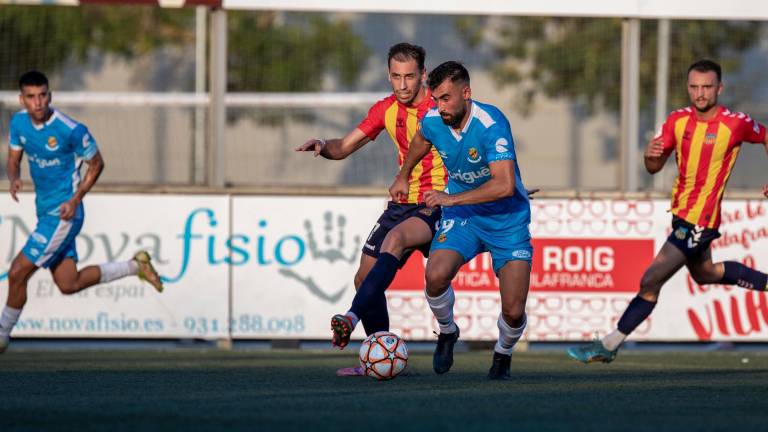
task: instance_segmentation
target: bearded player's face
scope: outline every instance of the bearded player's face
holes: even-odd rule
[[[718,104],[718,96],[722,90],[723,86],[718,80],[716,72],[712,71],[702,72],[691,70],[688,76],[688,91],[691,102],[699,112],[707,112]]]
[[[394,58],[390,60],[389,69],[389,80],[392,86],[393,92],[398,102],[406,105],[410,105],[418,95],[421,89],[426,70],[420,70],[415,59],[410,59],[405,62],[399,61]]]
[[[446,79],[437,87],[432,91],[432,96],[436,103],[438,111],[444,124],[456,129],[460,127],[463,120],[467,113],[467,102],[471,97],[471,91],[469,86],[463,82],[453,82],[449,79]]]

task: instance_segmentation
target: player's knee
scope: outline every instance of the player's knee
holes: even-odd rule
[[[699,270],[690,271],[691,276],[695,282],[700,285],[709,284],[718,282],[722,278],[718,278],[714,271],[709,271],[706,269],[697,269]]]
[[[449,285],[451,280],[447,272],[442,271],[435,266],[428,266],[425,274],[427,295],[431,297],[436,297],[444,293]]]
[[[381,246],[381,252],[384,252],[399,256],[404,248],[406,239],[404,234],[397,230],[393,230],[388,233],[383,242]]]
[[[62,294],[67,295],[73,294],[79,291],[79,288],[75,282],[66,282],[56,281],[56,285]]]
[[[29,276],[29,270],[20,264],[16,261],[14,261],[11,266],[8,272],[9,285],[13,286],[25,283]]]
[[[525,304],[521,301],[514,301],[509,304],[502,305],[502,314],[506,322],[511,323],[521,323],[525,312]]]
[[[658,295],[661,285],[657,279],[652,273],[647,271],[641,279],[640,286],[640,293],[648,295]]]

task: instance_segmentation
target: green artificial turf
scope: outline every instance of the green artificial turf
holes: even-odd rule
[[[432,372],[430,353],[411,354],[409,374],[384,383],[365,377],[335,377],[336,368],[354,364],[356,354],[306,351],[11,351],[0,356],[0,431],[23,430],[179,430],[334,430],[354,432],[414,430],[497,430],[502,431],[544,430],[694,430],[768,430],[768,355],[764,353],[719,352],[673,353],[622,352],[613,364],[580,365],[561,353],[514,353],[512,381],[491,383],[484,378],[490,362],[490,352],[458,353],[452,371],[439,377]]]

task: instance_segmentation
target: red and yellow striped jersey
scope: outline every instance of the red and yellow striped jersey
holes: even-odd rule
[[[679,174],[673,186],[671,213],[694,225],[714,229],[719,227],[721,219],[721,203],[724,190],[739,152],[742,142],[761,143],[765,142],[766,128],[743,113],[729,111],[726,107],[720,106],[715,117],[708,121],[697,120],[694,106],[680,109],[670,114],[662,128],[660,136],[664,143],[664,154],[669,155],[674,149]]]
[[[398,102],[394,94],[379,101],[371,107],[366,118],[357,126],[373,141],[383,129],[387,130],[398,152],[398,166],[402,165],[408,153],[410,141],[418,130],[420,121],[429,110],[435,106],[430,93],[427,89],[424,99],[416,106],[407,106]],[[432,147],[430,153],[426,155],[414,169],[409,180],[409,192],[406,199],[402,200],[401,203],[424,203],[423,192],[430,190],[444,191],[447,181],[447,172],[441,159],[436,149]]]

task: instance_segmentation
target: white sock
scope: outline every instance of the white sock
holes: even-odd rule
[[[601,341],[604,347],[609,351],[614,351],[623,343],[627,336],[618,330],[614,330],[613,332],[605,336]]]
[[[523,324],[518,328],[513,328],[504,320],[502,315],[500,313],[497,323],[499,330],[499,338],[494,348],[495,352],[506,355],[511,355],[513,351],[514,346],[523,334],[527,324],[527,316],[523,315]]]
[[[119,279],[131,275],[136,275],[138,272],[138,264],[133,259],[128,261],[120,262],[112,262],[101,264],[99,266],[101,273],[100,283],[104,283]]]
[[[351,322],[352,327],[355,328],[358,322],[359,322],[359,318],[354,312],[350,311],[346,312],[345,316],[349,318]]]
[[[22,310],[10,307],[6,305],[2,312],[0,316],[0,336],[9,336],[13,328],[18,320]]]
[[[425,293],[429,305],[438,323],[441,334],[450,333],[454,333],[457,331],[457,327],[454,321],[453,308],[455,300],[454,291],[450,285],[446,291],[438,297],[431,297]]]

